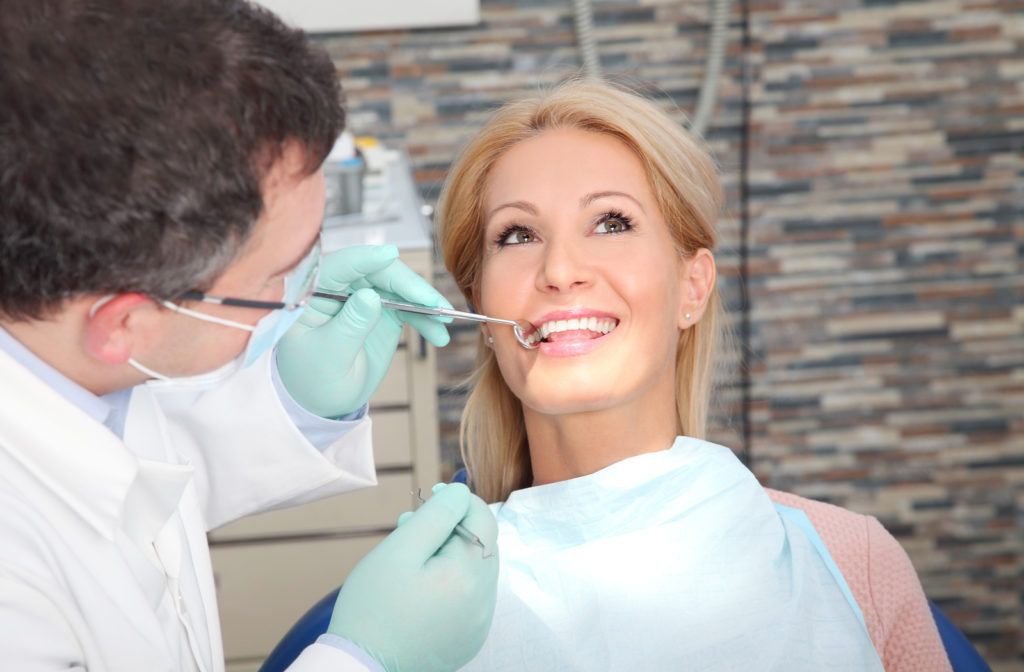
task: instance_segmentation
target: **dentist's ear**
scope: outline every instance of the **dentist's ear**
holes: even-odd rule
[[[694,325],[700,320],[705,311],[716,280],[716,264],[712,254],[707,248],[700,248],[691,256],[683,261],[680,267],[681,297],[678,324],[681,329],[685,329]]]
[[[85,317],[84,338],[85,349],[90,355],[107,364],[118,365],[127,362],[130,357],[138,335],[136,325],[138,317],[137,309],[146,305],[155,306],[153,300],[144,294],[136,293],[124,293],[100,298],[93,303]]]

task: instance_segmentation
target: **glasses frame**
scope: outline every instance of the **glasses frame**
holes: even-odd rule
[[[178,296],[178,300],[196,301],[220,305],[267,310],[292,310],[306,306],[316,290],[322,256],[322,237],[318,236],[305,257],[291,270],[286,278],[286,293],[288,277],[303,266],[306,261],[312,257],[316,260],[309,272],[309,284],[301,297],[292,302],[255,300],[211,295],[201,291],[195,290],[186,291]]]

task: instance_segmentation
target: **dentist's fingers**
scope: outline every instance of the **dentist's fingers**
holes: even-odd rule
[[[454,484],[431,497],[418,509],[405,517],[400,525],[382,544],[389,543],[402,546],[414,554],[407,557],[408,561],[423,565],[443,547],[453,535],[455,526],[464,518],[473,497],[466,486],[462,484]]]
[[[444,322],[451,322],[452,318],[424,315],[395,310],[391,311],[399,321],[407,323],[425,338],[429,342],[437,347],[443,347],[450,342],[450,336]]]
[[[321,264],[318,286],[327,290],[340,291],[347,289],[351,283],[383,270],[396,261],[399,255],[397,247],[392,244],[382,246],[358,246],[343,248],[326,255]]]
[[[371,273],[366,276],[367,281],[382,292],[385,298],[393,298],[398,301],[429,307],[451,308],[451,303],[425,280],[413,271],[400,260],[396,260],[391,264]]]

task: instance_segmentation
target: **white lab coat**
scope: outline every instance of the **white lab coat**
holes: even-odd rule
[[[269,354],[214,390],[188,389],[153,382],[132,393],[123,441],[4,352],[0,354],[0,667],[21,672],[60,670],[176,672],[187,670],[218,672],[224,668],[215,593],[205,531],[239,516],[375,484],[368,418],[322,452],[310,445],[290,420],[271,383]],[[369,669],[344,652],[319,643],[306,652],[292,669],[361,671]]]

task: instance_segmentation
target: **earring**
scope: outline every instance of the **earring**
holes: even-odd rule
[[[489,336],[487,339],[488,343],[494,344],[494,338]]]
[[[690,313],[686,313],[685,315],[685,319],[688,320],[692,319],[691,318],[691,314]]]

